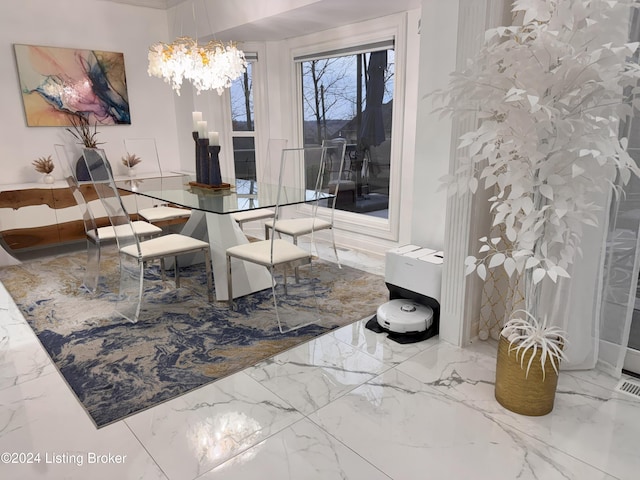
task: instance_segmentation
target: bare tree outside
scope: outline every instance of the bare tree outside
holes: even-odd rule
[[[251,63],[248,63],[247,69],[241,77],[234,81],[230,90],[231,98],[231,111],[233,126],[233,131],[253,131],[254,127],[252,77],[252,70]]]
[[[250,61],[244,74],[234,81],[230,89],[231,116],[232,120],[234,161],[235,177],[244,179],[256,180],[256,169],[255,134],[253,90],[252,64]]]
[[[386,50],[379,50],[301,62],[304,145],[319,144],[324,140],[341,137],[347,139],[348,145],[347,150],[346,169],[340,180],[340,191],[337,204],[340,209],[384,217],[388,215],[388,209],[392,122],[395,65],[393,48]]]
[[[349,73],[353,68],[353,56],[308,61],[302,63],[303,91],[303,98],[305,114],[305,118],[314,118],[316,123],[315,142],[319,144],[327,137],[327,118],[347,118],[348,114],[352,114],[353,110],[349,112],[344,112],[344,102],[353,98],[349,91],[355,87],[349,77]]]

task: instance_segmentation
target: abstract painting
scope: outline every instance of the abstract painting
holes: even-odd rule
[[[123,53],[104,51],[14,44],[18,72],[25,113],[28,126],[71,126],[70,116],[84,117],[91,125],[131,124]]]

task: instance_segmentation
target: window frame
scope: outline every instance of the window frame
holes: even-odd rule
[[[295,96],[291,103],[293,122],[291,126],[293,142],[301,145],[303,141],[302,83],[300,63],[296,59],[344,49],[356,50],[364,46],[392,40],[395,46],[394,100],[392,120],[389,190],[389,214],[387,219],[335,209],[334,224],[341,230],[367,235],[390,241],[398,241],[400,221],[401,191],[400,184],[402,169],[406,80],[407,34],[407,19],[404,13],[354,25],[348,27],[354,31],[348,35],[344,34],[345,28],[341,27],[324,32],[290,40],[289,56],[291,81]],[[301,205],[296,208],[298,214],[305,215],[310,214],[310,206]],[[318,210],[317,217],[329,219],[330,212],[327,208]]]

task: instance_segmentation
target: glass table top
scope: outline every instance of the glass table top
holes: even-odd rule
[[[117,185],[120,190],[141,195],[187,208],[220,214],[225,214],[262,208],[275,207],[278,201],[278,185],[242,179],[222,179],[231,185],[231,189],[221,190],[216,190],[189,185],[189,182],[195,180],[194,176],[184,175],[144,178],[135,178],[117,181]],[[293,205],[315,200],[315,191],[301,188],[289,187],[283,187],[281,197],[280,205]],[[331,194],[321,194],[322,198],[332,198]]]

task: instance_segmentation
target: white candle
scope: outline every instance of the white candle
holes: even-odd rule
[[[197,129],[199,136],[200,139],[203,139],[207,137],[207,122],[205,121],[198,121],[197,124]]]
[[[213,145],[218,146],[219,144],[219,133],[214,131],[209,131],[208,134],[209,141],[209,145]]]
[[[198,122],[201,121],[202,121],[202,112],[194,111],[193,113],[192,111],[193,127],[193,131],[198,131]]]

